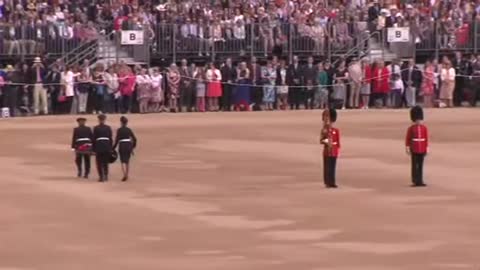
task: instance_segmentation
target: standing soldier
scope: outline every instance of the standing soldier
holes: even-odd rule
[[[79,178],[83,176],[86,180],[88,178],[90,171],[90,157],[92,149],[92,142],[93,134],[91,128],[85,125],[86,123],[86,119],[82,117],[77,118],[78,127],[74,128],[71,146],[72,150],[75,151],[76,155],[75,161]],[[82,175],[82,162],[83,161],[85,170]]]
[[[112,131],[111,127],[105,124],[106,118],[105,114],[98,115],[99,125],[95,126],[93,132],[93,149],[96,155],[96,163],[99,176],[99,182],[108,181],[108,168],[110,160],[112,153]]]
[[[120,117],[121,127],[117,130],[115,142],[113,149],[115,149],[118,145],[118,151],[120,158],[123,175],[122,181],[127,181],[129,173],[129,164],[130,158],[137,144],[137,140],[132,130],[127,126],[129,120],[124,116]]]
[[[424,159],[428,151],[428,130],[426,126],[422,124],[424,117],[422,108],[419,106],[414,106],[410,111],[410,117],[413,124],[408,128],[406,136],[406,151],[411,157],[411,171],[412,177],[413,187],[421,187],[426,186],[423,181],[423,165]]]
[[[337,115],[336,110],[332,108],[333,109],[327,109],[323,111],[322,118],[324,125],[320,137],[320,144],[324,145],[323,159],[324,179],[325,186],[328,188],[337,188],[335,176],[337,158],[339,154],[340,146],[340,133],[338,129],[333,127],[333,123],[337,120]]]

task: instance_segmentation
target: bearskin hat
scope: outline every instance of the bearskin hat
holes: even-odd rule
[[[330,108],[332,109],[329,109],[329,114],[330,120],[332,123],[336,122],[337,118],[337,113],[335,109],[334,108]]]
[[[424,115],[423,110],[419,105],[412,107],[410,111],[410,117],[412,122],[419,121],[417,120],[422,120],[424,119]]]
[[[335,109],[333,108],[329,109],[325,109],[322,114],[322,119],[324,122],[328,121],[332,123],[334,123],[337,119],[337,113]]]

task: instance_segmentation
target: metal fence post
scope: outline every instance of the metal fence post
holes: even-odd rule
[[[327,54],[327,58],[331,63],[332,53],[332,46],[331,48],[332,42],[332,34],[333,36],[332,26],[333,25],[329,24],[327,26],[328,37],[327,38],[327,50],[328,50]]]
[[[368,57],[370,64],[372,60],[371,49],[371,39],[372,37],[369,31],[367,29],[366,33],[367,33],[369,38],[368,38],[366,42],[367,42],[367,47],[366,51],[367,50],[366,54]]]
[[[474,40],[473,41],[474,53],[477,54],[478,35],[478,22],[477,18],[474,18],[474,31],[473,36]]]
[[[250,44],[251,42],[250,47],[250,58],[254,56],[254,51],[255,39],[254,30],[255,24],[251,23],[253,24],[250,24]]]
[[[21,38],[19,42],[19,46],[21,58],[21,60],[23,63],[25,59],[26,49],[27,49],[26,47],[27,43],[26,45],[25,28],[25,26],[21,26]]]
[[[61,36],[59,34],[61,41],[61,46],[62,56],[65,56],[65,61],[63,62],[68,63],[69,61],[69,54],[66,55],[65,52],[65,39]]]
[[[434,24],[434,33],[435,49],[435,58],[438,59],[439,57],[439,41],[440,43],[438,32],[438,24],[437,19],[435,19]]]
[[[216,46],[215,38],[211,37],[212,39],[212,48],[211,57],[211,61],[213,64],[215,60]]]
[[[176,63],[176,33],[177,29],[176,28],[176,24],[173,24],[172,39],[172,53],[173,63]]]
[[[293,42],[293,27],[292,23],[289,23],[289,27],[288,40],[288,55],[289,63],[292,63],[293,55],[293,47],[294,49]]]
[[[123,30],[120,30],[115,32],[115,56],[117,66],[119,63],[119,52],[120,40],[121,36],[120,38],[121,32]]]
[[[145,61],[147,65],[148,68],[150,68],[150,62],[151,42],[151,36],[150,38],[151,29],[153,32],[153,29],[149,28],[149,26],[148,25],[144,25],[144,49],[146,50],[145,55]]]

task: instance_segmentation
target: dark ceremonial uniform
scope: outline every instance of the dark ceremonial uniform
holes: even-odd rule
[[[332,127],[331,124],[336,121],[336,111],[333,109],[329,109],[324,111],[323,115],[324,121],[324,127],[323,127],[320,140],[324,146],[323,157],[323,174],[325,186],[328,188],[336,188],[336,162],[339,155],[340,147],[340,131],[336,128]]]
[[[90,172],[91,163],[90,162],[90,158],[92,147],[92,142],[93,134],[91,128],[86,126],[81,126],[74,128],[72,139],[71,148],[75,150],[76,154],[75,162],[77,167],[78,177],[84,176],[87,179]],[[82,175],[82,160],[84,164],[84,171]]]
[[[100,124],[95,126],[93,132],[93,149],[96,155],[96,163],[100,181],[108,181],[108,168],[111,155],[112,151],[112,142],[113,144],[112,135],[112,130],[109,125],[104,124]]]
[[[113,149],[114,148],[115,150],[118,145],[118,151],[120,158],[121,163],[123,163],[128,164],[132,153],[137,144],[137,140],[133,132],[130,128],[126,127],[122,127],[117,130],[115,142]]]
[[[406,147],[409,149],[411,157],[411,171],[412,181],[414,186],[424,186],[423,177],[423,167],[424,159],[428,151],[428,130],[426,126],[416,121],[423,120],[423,110],[417,106],[411,109],[411,118],[415,123],[408,128],[406,135]]]

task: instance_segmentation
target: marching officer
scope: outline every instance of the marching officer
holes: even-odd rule
[[[337,120],[337,114],[336,109],[325,109],[322,115],[322,119],[324,123],[321,133],[320,138],[320,144],[324,144],[323,159],[323,168],[324,172],[323,175],[325,186],[328,188],[337,188],[335,175],[337,158],[339,154],[340,146],[340,133],[338,129],[333,127],[333,123]]]
[[[129,164],[130,158],[137,143],[137,140],[132,130],[127,126],[129,120],[124,116],[120,117],[121,127],[117,130],[115,142],[113,149],[119,148],[118,151],[120,158],[122,171],[124,176],[121,181],[127,181],[129,173]]]
[[[77,175],[79,178],[83,176],[86,180],[88,178],[90,171],[90,157],[92,149],[92,141],[93,135],[92,131],[90,127],[86,126],[86,118],[81,117],[77,119],[78,127],[74,128],[73,132],[72,141],[71,145],[72,151],[75,151],[75,161],[77,169]],[[84,163],[84,171],[82,175],[82,163]]]
[[[99,176],[99,182],[108,181],[108,176],[110,159],[112,155],[112,142],[113,144],[112,135],[112,131],[111,127],[105,124],[106,120],[106,115],[102,114],[98,116],[99,125],[95,126],[93,130],[93,149],[96,155],[96,163]]]
[[[422,122],[424,118],[423,109],[419,106],[414,106],[410,111],[410,117],[412,122],[414,122],[408,129],[406,135],[406,150],[407,154],[411,156],[411,173],[412,177],[413,187],[422,187],[427,185],[423,181],[423,167],[424,159],[428,152],[428,130],[426,126]]]

